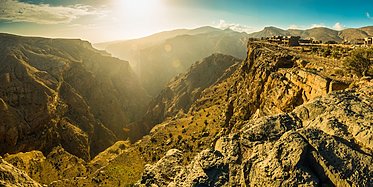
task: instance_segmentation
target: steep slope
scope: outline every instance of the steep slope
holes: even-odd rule
[[[178,115],[183,115],[188,112],[193,103],[200,98],[201,92],[212,85],[220,83],[230,76],[238,68],[238,64],[242,61],[230,55],[214,54],[199,61],[198,61],[190,67],[187,73],[181,74],[174,78],[160,94],[150,102],[148,109],[144,117],[140,121],[133,123],[130,129],[134,129],[138,128],[138,130],[129,132],[133,141],[139,138],[150,131],[153,126],[163,121],[167,118],[171,118]]]
[[[219,53],[231,55],[237,58],[245,58],[245,46],[248,38],[246,33],[241,33],[230,30],[222,30],[209,27],[204,27],[197,29],[188,31],[183,34],[171,32],[167,38],[162,34],[161,39],[153,41],[155,40],[151,37],[142,39],[132,42],[131,41],[110,45],[106,48],[107,51],[123,59],[129,60],[132,65],[139,76],[141,82],[150,95],[155,96],[165,87],[172,77],[184,72],[196,61],[215,53]]]
[[[87,41],[23,37],[5,34],[0,34],[0,117],[0,154],[13,153],[21,151],[40,150],[47,154],[54,146],[61,145],[69,152],[86,160],[90,159],[90,155],[95,155],[113,143],[119,138],[125,138],[122,129],[128,123],[132,122],[143,112],[147,97],[127,62],[111,57],[104,53],[95,49]]]
[[[367,33],[368,35],[373,36],[373,26],[365,26],[367,27],[363,27],[359,29]]]
[[[316,40],[319,40],[324,42],[331,41],[341,42],[342,40],[338,35],[338,31],[333,30],[328,28],[322,27],[315,27],[317,28],[313,28],[305,30],[300,36],[303,38],[312,38]]]
[[[352,41],[356,41],[357,39],[361,39],[371,36],[368,33],[360,29],[344,29],[346,30],[342,30],[339,34],[339,37],[345,40]]]
[[[249,34],[250,37],[255,38],[269,37],[276,36],[288,36],[291,34],[288,31],[280,29],[281,28],[271,27],[266,27],[261,31],[260,31],[252,33]]]
[[[155,164],[147,166],[141,180],[139,182],[139,186],[159,185],[164,186],[235,186],[239,185],[256,186],[347,186],[372,186],[373,169],[372,162],[373,134],[371,126],[373,119],[373,81],[368,82],[364,81],[359,87],[352,90],[336,92],[314,100],[301,106],[290,112],[237,123],[231,133],[223,136],[216,142],[214,147],[200,152],[186,167],[181,163],[182,157],[182,152],[178,150],[171,150]]]

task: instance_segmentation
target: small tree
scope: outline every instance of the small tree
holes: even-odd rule
[[[373,48],[360,48],[353,50],[349,56],[345,58],[344,63],[348,70],[351,70],[359,76],[359,77],[368,75],[368,72],[371,67],[373,64],[372,57],[373,59]]]

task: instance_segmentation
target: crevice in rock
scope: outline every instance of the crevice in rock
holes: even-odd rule
[[[358,144],[353,140],[349,141],[340,137],[334,135],[330,135],[339,142],[340,142],[344,144],[353,150],[358,152],[364,155],[372,157],[373,155],[366,152],[362,150],[360,145]]]
[[[326,85],[326,93],[330,93],[331,91],[330,86],[331,88],[331,81],[333,81],[329,78],[325,78],[326,82],[327,80]]]
[[[310,169],[310,170],[320,181],[319,186],[327,186],[325,187],[332,186],[336,186],[332,181],[327,175],[327,171],[321,165],[317,160],[316,156],[319,156],[316,149],[311,145],[305,136],[300,133],[299,132],[300,135],[308,145],[307,152],[305,155],[304,166]]]
[[[305,157],[304,166],[310,169],[311,172],[316,175],[316,176],[320,181],[320,186],[334,186],[334,185],[330,178],[325,174],[326,172],[322,166],[318,163],[316,158],[313,156],[318,153],[316,153],[316,149],[314,149],[309,143],[309,147],[307,152],[305,155]]]

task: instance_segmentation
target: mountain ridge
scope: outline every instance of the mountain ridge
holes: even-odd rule
[[[323,42],[332,41],[341,42],[345,40],[351,41],[355,41],[358,39],[362,39],[368,37],[373,37],[373,26],[369,26],[358,28],[350,28],[344,29],[340,31],[335,30],[325,27],[316,27],[308,29],[303,30],[299,29],[288,29],[286,30],[271,26],[272,27],[266,27],[261,31],[250,33],[249,36],[255,38],[269,37],[276,36],[299,36],[306,39],[308,38],[312,38],[316,40],[325,41]]]
[[[163,32],[143,38],[117,43],[112,45],[106,46],[106,51],[121,59],[128,60],[139,77],[142,84],[149,94],[155,97],[157,93],[164,88],[171,79],[178,74],[184,72],[196,61],[215,53],[221,53],[234,56],[241,59],[245,58],[245,48],[248,38],[246,33],[240,33],[229,29],[223,30],[211,27],[204,27],[191,30],[179,30]]]

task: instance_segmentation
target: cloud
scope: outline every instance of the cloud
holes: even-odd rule
[[[254,31],[255,31],[255,29],[248,26],[234,23],[229,23],[224,20],[220,20],[218,24],[217,25],[218,28],[223,29],[228,29],[228,28],[235,31],[239,32],[243,32],[250,33]]]
[[[26,22],[42,24],[50,24],[69,23],[74,20],[82,16],[96,14],[96,12],[90,10],[91,8],[90,6],[84,5],[79,4],[70,6],[52,6],[48,4],[33,4],[24,2],[20,2],[17,0],[0,0],[0,20],[3,20],[11,22]]]
[[[291,24],[293,25],[289,25],[288,29],[301,29],[304,27],[300,26],[297,26],[299,25]]]
[[[326,27],[325,24],[321,23],[317,24],[313,24],[312,23],[311,28],[323,27]]]
[[[339,31],[345,29],[346,27],[340,23],[338,21],[333,27],[334,29]]]
[[[366,14],[367,18],[373,20],[373,16],[372,18],[369,12],[366,12]]]

